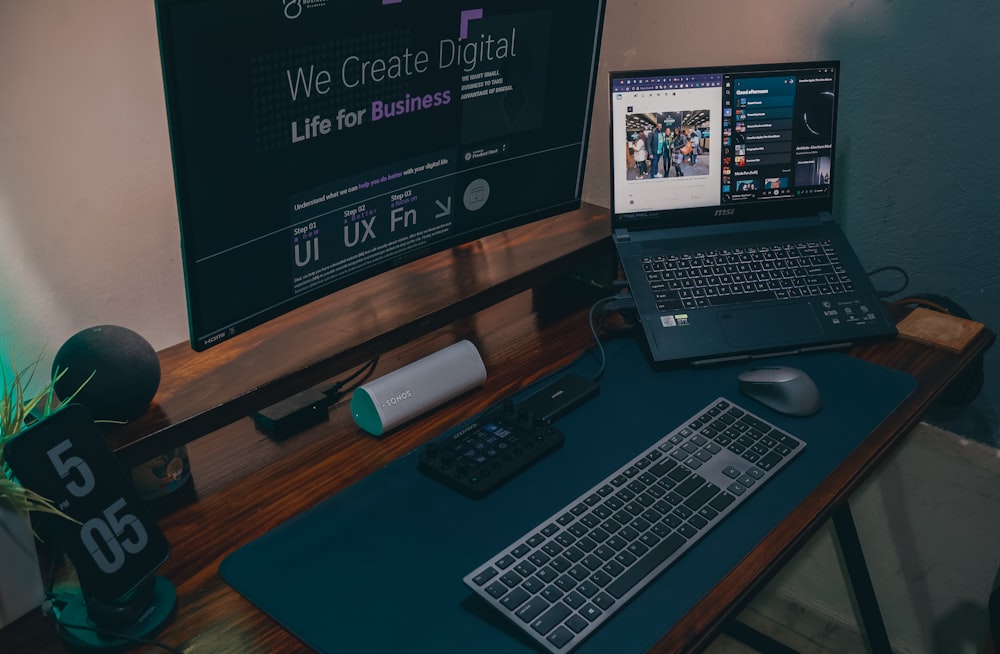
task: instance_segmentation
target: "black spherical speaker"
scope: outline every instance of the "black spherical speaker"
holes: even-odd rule
[[[161,371],[158,357],[152,346],[141,336],[130,329],[113,325],[101,325],[82,330],[68,339],[58,351],[53,361],[52,376],[63,375],[53,384],[56,394],[62,402],[77,392],[72,402],[81,403],[96,421],[127,422],[143,414],[148,407],[158,388]]]

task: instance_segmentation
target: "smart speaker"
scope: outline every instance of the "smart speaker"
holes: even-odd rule
[[[356,423],[367,432],[379,436],[399,425],[485,382],[486,369],[478,350],[469,340],[463,340],[456,343],[384,376],[358,387],[352,395],[351,410]]]
[[[119,422],[127,422],[143,414],[147,409],[159,386],[161,375],[159,359],[153,347],[139,334],[127,328],[114,325],[103,325],[84,329],[70,337],[56,353],[52,368],[53,378],[62,373],[53,386],[57,395],[63,402],[75,393],[74,402],[82,404],[96,420]]]

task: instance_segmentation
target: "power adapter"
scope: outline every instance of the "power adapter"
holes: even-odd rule
[[[329,419],[329,397],[317,388],[311,388],[254,413],[252,417],[258,430],[275,440],[282,440]]]

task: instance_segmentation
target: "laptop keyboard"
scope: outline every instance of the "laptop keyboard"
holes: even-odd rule
[[[764,246],[643,257],[643,268],[660,312],[757,301],[817,296],[829,296],[853,291],[855,287],[832,244],[827,241],[787,243]]]
[[[635,457],[464,577],[468,586],[549,651],[558,654],[570,651],[757,490],[804,448],[804,443],[721,396]]]

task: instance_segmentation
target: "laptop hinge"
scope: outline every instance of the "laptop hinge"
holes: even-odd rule
[[[625,242],[630,240],[630,236],[628,231],[623,228],[615,228],[613,233],[613,237],[616,242]]]
[[[821,223],[831,222],[834,220],[832,212],[828,211],[822,211],[818,213]]]

